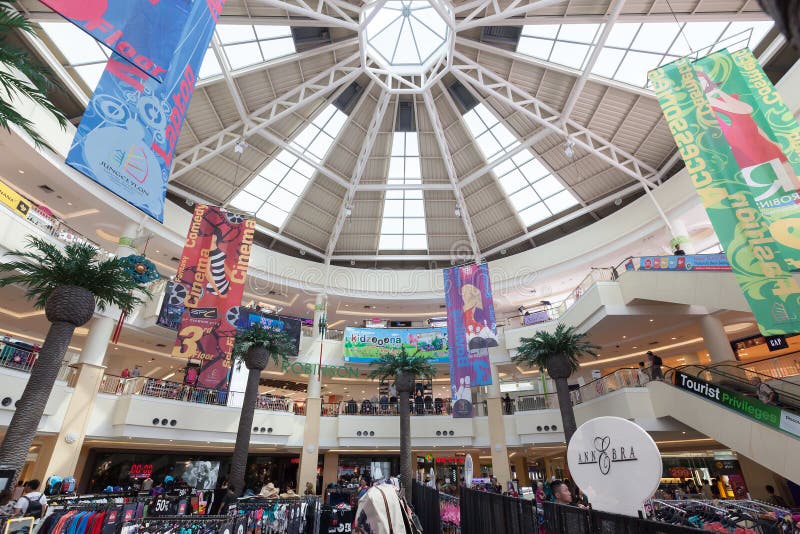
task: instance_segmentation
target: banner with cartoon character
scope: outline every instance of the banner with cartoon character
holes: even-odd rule
[[[800,127],[749,49],[730,52],[723,50],[693,62],[685,57],[650,72],[649,77],[688,172],[706,209],[733,271],[757,321],[761,332],[764,336],[800,332],[800,287],[791,272],[800,268],[800,179]]]
[[[160,83],[129,62],[121,54],[113,53],[87,106],[66,159],[66,163],[158,221],[162,223],[167,184],[173,157],[202,62],[213,34],[224,0],[194,1],[167,71]]]
[[[403,348],[410,354],[428,358],[431,363],[446,363],[448,358],[447,330],[442,328],[356,328],[346,327],[344,334],[344,361],[351,363],[369,363],[375,361],[385,354],[398,351]]]
[[[42,3],[49,7],[127,61],[131,63],[148,75],[159,81],[163,80],[187,22],[192,5],[192,0],[133,0],[110,2],[106,0],[42,0]]]
[[[498,346],[496,324],[488,267],[486,264],[471,264],[443,270],[447,312],[448,348],[449,346],[454,417],[471,417],[471,410],[464,406],[463,416],[458,404],[471,398],[470,388],[492,384],[489,355],[489,348]]]
[[[184,309],[175,345],[172,351],[172,356],[203,361],[196,384],[203,387],[223,389],[227,387],[228,373],[239,313],[255,229],[255,221],[238,214],[228,212],[219,207],[196,204],[194,213],[175,278],[186,290],[182,292]]]

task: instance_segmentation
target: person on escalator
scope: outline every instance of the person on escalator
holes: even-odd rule
[[[762,381],[760,377],[756,376],[751,379],[751,383],[756,389],[756,394],[759,400],[765,404],[776,405],[778,396],[774,389],[766,383]]]
[[[641,386],[645,386],[650,380],[650,378],[648,374],[643,361],[640,361],[638,364],[637,377],[638,381]]]
[[[647,355],[650,362],[650,376],[652,380],[663,380],[663,375],[661,367],[663,363],[662,359],[657,355],[651,351],[647,351]]]

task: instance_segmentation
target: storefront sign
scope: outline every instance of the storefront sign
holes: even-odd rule
[[[764,337],[769,351],[771,352],[785,349],[789,348],[785,335],[777,335],[773,336]]]
[[[490,347],[498,347],[496,324],[489,273],[487,264],[471,264],[443,270],[446,303],[450,361],[451,395],[453,402],[452,417],[457,418],[470,418],[473,414],[471,387],[490,385],[492,381],[488,351]]]
[[[639,270],[656,270],[679,271],[731,271],[731,267],[725,254],[707,254],[703,255],[663,256],[649,256],[640,258]]]
[[[306,363],[294,362],[286,358],[282,358],[280,365],[281,371],[285,373],[290,373],[298,375],[308,375],[321,373],[323,377],[357,378],[359,375],[359,369],[351,366],[331,366],[325,365],[321,366],[311,363]]]
[[[430,359],[431,363],[447,363],[448,354],[447,331],[442,328],[405,328],[401,329],[381,328],[353,328],[347,327],[344,334],[344,358],[345,362],[362,363],[368,363],[379,359],[382,355],[392,352],[396,352],[403,348],[410,354],[416,354]]]
[[[692,473],[690,469],[686,467],[672,467],[668,469],[668,473],[670,477],[674,478],[689,479],[693,477]]]
[[[129,1],[85,0],[42,0],[42,2],[97,40],[156,80],[163,80],[187,22],[192,3],[191,0],[173,0],[167,1],[149,0]]]
[[[179,332],[171,355],[175,357],[203,360],[197,385],[210,388],[223,389],[227,388],[228,373],[248,264],[255,231],[255,220],[228,212],[219,207],[196,204],[194,213],[175,279],[187,288],[183,301],[184,309]]]
[[[186,23],[180,23],[181,30],[176,49],[166,54],[171,60],[161,83],[127,61],[124,55],[114,52],[109,60],[83,116],[66,159],[66,163],[158,221],[162,223],[167,184],[177,143],[200,69],[225,0],[193,1]],[[141,13],[149,11],[145,7],[149,2],[113,2]],[[160,8],[168,5],[187,6],[186,0],[177,0],[168,2],[156,2]],[[92,1],[91,5],[106,5],[106,1]],[[73,4],[62,0],[61,5]],[[85,1],[74,4],[88,5]]]
[[[687,169],[763,335],[776,335],[800,331],[800,286],[791,274],[800,261],[800,241],[797,230],[800,213],[800,142],[800,126],[748,48],[731,53],[724,50],[694,61],[683,58],[650,72],[649,77]]]
[[[434,462],[441,464],[464,464],[465,460],[465,457],[436,457]]]
[[[9,207],[16,213],[22,217],[26,218],[31,209],[31,205],[20,195],[17,192],[0,181],[0,202],[1,202]]]
[[[651,497],[658,487],[662,472],[662,460],[656,444],[647,432],[634,423],[622,418],[609,416],[592,419],[579,427],[571,439],[567,453],[570,475],[576,485],[582,489],[595,509],[603,511],[635,516],[646,498]]]
[[[135,463],[131,465],[129,473],[130,478],[135,479],[139,478],[144,479],[148,478],[152,475],[153,471],[153,464],[147,464]]]
[[[690,375],[677,371],[675,375],[675,385],[679,388],[685,390],[737,412],[744,416],[766,425],[800,437],[800,427],[797,423],[800,418],[793,414],[788,413],[775,406],[765,404],[754,398],[748,397]],[[754,385],[753,394],[757,393]]]

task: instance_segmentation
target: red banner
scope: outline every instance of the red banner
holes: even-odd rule
[[[196,204],[194,213],[175,279],[185,287],[184,310],[176,343],[172,351],[173,356],[202,360],[201,368],[197,381],[197,386],[222,389],[227,388],[228,375],[238,316],[238,307],[241,303],[255,228],[255,221],[238,214],[227,212],[219,207]]]

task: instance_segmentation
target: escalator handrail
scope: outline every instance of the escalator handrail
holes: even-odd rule
[[[753,375],[757,375],[762,381],[768,383],[770,386],[775,383],[782,384],[786,384],[787,387],[800,390],[800,385],[781,379],[772,377],[772,376],[740,368],[741,367],[725,364],[718,364],[712,367],[710,365],[707,370],[712,373],[717,373],[727,378],[741,383],[745,383],[751,385],[749,381],[744,380],[740,377],[718,370],[723,367],[727,367],[741,370]],[[800,408],[800,395],[794,394],[779,387],[778,394],[782,397],[788,397],[794,399],[798,402],[798,408]]]

